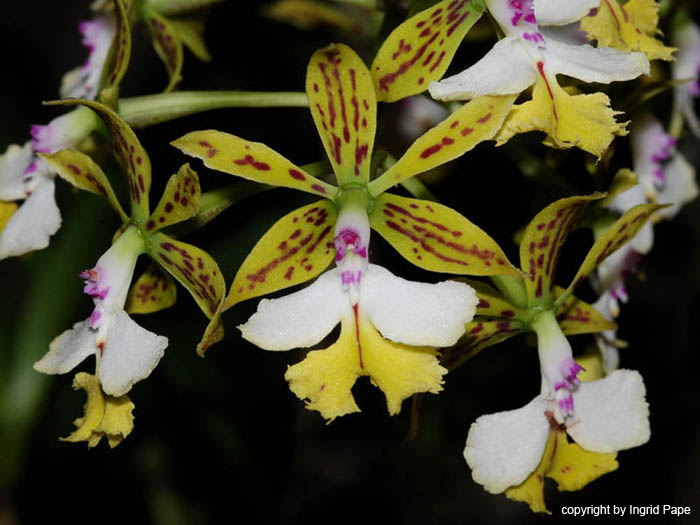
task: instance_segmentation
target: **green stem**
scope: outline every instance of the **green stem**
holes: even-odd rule
[[[526,308],[528,304],[527,294],[524,282],[521,280],[509,275],[494,275],[490,277],[495,285],[506,297],[511,303],[520,308]]]
[[[412,177],[401,182],[400,185],[412,195],[416,198],[434,202],[438,202],[437,198],[423,183],[418,177]]]
[[[126,98],[119,100],[119,114],[132,128],[140,128],[168,121],[178,118],[210,110],[237,107],[308,107],[308,99],[305,93],[299,92],[256,92],[234,91],[181,91],[183,92],[166,93]]]

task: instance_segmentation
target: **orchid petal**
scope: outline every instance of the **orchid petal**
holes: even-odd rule
[[[478,299],[473,289],[465,284],[454,281],[445,281],[435,284],[422,283],[410,281],[397,277],[381,266],[370,264],[368,270],[362,277],[360,308],[385,338],[404,344],[443,347],[453,345],[464,332],[465,326],[473,317]]]
[[[569,233],[576,224],[588,203],[603,196],[602,194],[594,194],[589,196],[578,196],[558,200],[546,207],[533,218],[527,227],[520,244],[520,257],[521,267],[527,276],[525,283],[530,306],[540,303],[545,303],[551,300],[554,286],[553,279],[560,250]]]
[[[261,143],[250,142],[235,136],[214,130],[191,132],[170,143],[185,154],[202,159],[207,167],[254,181],[272,185],[293,188],[331,199],[335,197],[338,189],[322,181],[305,172],[278,153]]]
[[[599,46],[613,47],[623,51],[640,51],[646,53],[649,59],[673,60],[672,54],[676,48],[664,46],[662,42],[653,37],[657,31],[659,6],[655,0],[630,0],[623,5],[616,0],[602,0],[600,7],[595,13],[582,19],[581,26],[591,40],[597,40]]]
[[[503,95],[519,93],[536,82],[536,72],[526,47],[515,37],[506,37],[496,43],[490,51],[478,62],[461,73],[430,84],[429,90],[432,97],[439,100],[466,100],[483,95]]]
[[[410,199],[383,192],[375,201],[375,205],[370,217],[371,226],[397,250],[401,255],[414,264],[426,270],[466,275],[509,275],[520,277],[520,272],[509,263],[504,253],[495,241],[482,230],[455,211],[443,205],[418,199]]]
[[[550,424],[545,414],[546,402],[542,397],[538,396],[525,406],[519,409],[481,416],[470,428],[463,456],[472,470],[472,476],[477,483],[482,484],[487,491],[495,494],[522,483],[536,468],[540,462],[549,436]]]
[[[371,68],[378,97],[382,101],[391,102],[423,92],[430,82],[442,78],[465,35],[484,12],[485,4],[464,0],[458,1],[444,0],[408,19],[393,30],[382,45],[375,58]]]
[[[149,213],[149,205],[148,201],[151,184],[151,165],[149,157],[131,128],[122,120],[120,116],[108,107],[100,103],[87,100],[52,101],[52,105],[79,104],[91,109],[99,116],[107,127],[111,136],[114,149],[119,158],[128,183],[133,217],[138,220],[143,220],[147,218]]]
[[[289,382],[290,390],[300,399],[307,399],[306,409],[319,411],[324,418],[331,422],[337,417],[360,411],[353,398],[351,390],[358,377],[364,374],[360,364],[356,335],[356,327],[351,315],[342,320],[340,337],[337,342],[328,348],[309,352],[304,360],[288,368],[284,378]]]
[[[103,353],[99,358],[98,375],[105,393],[114,396],[120,396],[127,393],[135,383],[149,376],[162,357],[168,344],[168,338],[157,335],[141,327],[135,322],[122,310],[116,310],[110,318],[108,332],[105,337]]]
[[[25,172],[32,162],[33,154],[33,150],[31,142],[27,142],[23,147],[16,145],[10,145],[2,156],[0,154],[0,200],[8,201],[25,199],[27,196],[25,192],[26,187],[24,177]]]
[[[587,82],[609,83],[615,81],[624,81],[633,79],[643,74],[649,75],[649,61],[644,53],[636,52],[623,52],[612,48],[604,47],[595,48],[587,44],[581,45],[571,45],[551,39],[547,41],[547,63],[550,70]]]
[[[39,156],[57,172],[59,176],[76,187],[103,197],[118,214],[124,223],[128,222],[128,217],[121,206],[108,179],[102,170],[89,156],[74,150],[62,150],[52,154],[39,154]]]
[[[418,138],[398,161],[379,177],[369,184],[369,190],[372,195],[379,195],[392,186],[408,178],[443,164],[464,154],[482,142],[493,138],[499,130],[512,107],[515,96],[485,96],[474,99]]]
[[[569,443],[564,432],[557,432],[557,447],[547,476],[555,480],[559,491],[573,491],[581,489],[591,482],[603,475],[616,470],[618,466],[615,453],[603,453],[587,450],[576,443]]]
[[[683,205],[695,199],[698,195],[699,190],[695,175],[695,169],[680,153],[676,153],[665,167],[665,182],[663,188],[659,190],[657,200],[661,203],[671,203],[673,206],[659,210],[658,214],[666,218],[671,218],[677,214]]]
[[[390,416],[400,413],[402,401],[414,394],[424,392],[439,393],[442,389],[443,377],[448,371],[439,364],[435,349],[423,346],[409,346],[384,339],[365,316],[360,315],[358,319],[360,340],[359,348],[361,353],[360,366],[376,386],[382,390],[385,395]]]
[[[255,245],[238,270],[232,284],[224,306],[225,310],[242,301],[277,291],[315,278],[327,268],[336,254],[333,242],[333,227],[337,217],[335,205],[327,200],[322,200],[297,209],[278,220]]]
[[[306,79],[306,90],[313,119],[340,186],[355,181],[366,183],[369,179],[369,171],[376,129],[376,96],[369,71],[358,55],[350,48],[341,44],[335,44],[314,53],[308,65]]]
[[[338,269],[333,269],[323,274],[312,284],[294,293],[273,300],[262,299],[258,305],[258,309],[245,324],[239,326],[243,338],[267,350],[287,350],[295,348],[312,346],[318,343],[333,330],[342,318],[350,314],[350,304],[342,289],[342,280]]]
[[[71,329],[67,330],[55,338],[50,344],[49,351],[37,362],[33,366],[36,371],[48,374],[60,374],[67,373],[89,356],[96,352],[95,336],[96,332],[90,328],[89,319],[75,324]]]
[[[566,0],[534,0],[534,12],[538,24],[547,26],[548,25],[559,26],[573,23],[579,20],[588,14],[591,9],[597,8],[600,4],[601,0],[580,0],[576,1]]]
[[[129,13],[130,3],[125,0],[115,0],[117,20],[117,27],[116,34],[113,40],[110,56],[105,72],[105,88],[115,92],[127,70],[130,61],[132,44],[131,37],[131,25],[129,19]]]
[[[617,370],[610,375],[594,382],[582,383],[574,394],[575,407],[574,420],[567,423],[567,431],[575,441],[585,449],[596,452],[613,452],[641,445],[649,440],[650,434],[648,405],[645,399],[645,387],[641,376],[638,372],[629,370]]]
[[[559,86],[554,75],[547,73],[545,64],[542,73],[535,83],[532,100],[515,106],[506,120],[502,129],[496,137],[497,145],[502,145],[515,135],[537,130],[546,133],[545,145],[562,149],[577,147],[596,156],[601,157],[615,136],[626,134],[626,124],[617,122],[614,117],[620,113],[610,109],[610,100],[603,92],[585,95],[570,95]]]
[[[211,319],[224,299],[226,290],[224,279],[216,262],[208,253],[193,245],[176,240],[160,232],[153,235],[148,245],[148,251],[149,255],[187,289],[207,318]]]
[[[564,335],[572,335],[588,333],[595,333],[615,329],[617,325],[613,322],[609,320],[593,306],[576,297],[571,296],[558,305],[556,313],[557,319]],[[557,286],[554,291],[555,298],[559,297],[565,290]]]
[[[177,174],[171,176],[156,209],[152,213],[145,225],[146,231],[157,231],[169,225],[184,221],[195,215],[199,211],[201,194],[199,179],[197,173],[189,167],[189,164],[184,164],[179,170]]]
[[[203,21],[194,19],[169,19],[170,27],[175,31],[182,42],[198,59],[204,62],[210,62],[212,58],[210,53],[207,48],[203,35],[205,28]]]
[[[167,92],[173,90],[181,80],[181,73],[183,62],[183,45],[177,32],[168,19],[162,16],[154,9],[144,8],[143,13],[144,20],[151,35],[153,45],[156,52],[165,65],[169,78],[169,82],[164,91]]]
[[[636,234],[661,206],[656,204],[641,204],[633,208],[620,217],[614,224],[599,237],[589,251],[566,292],[572,292],[583,280],[588,275],[604,260],[622,246],[633,238]]]
[[[12,256],[21,255],[31,251],[46,248],[49,243],[49,239],[59,228],[61,224],[60,212],[56,204],[54,194],[55,186],[54,179],[45,178],[36,184],[33,192],[10,218],[4,228],[0,233],[0,260]]]
[[[465,326],[465,333],[458,346],[445,350],[442,361],[443,365],[450,370],[456,369],[468,359],[473,357],[482,350],[488,347],[499,343],[526,331],[525,325],[516,319],[491,319],[483,317],[477,317]]]
[[[132,286],[127,296],[125,304],[125,311],[130,314],[143,314],[156,312],[169,307],[176,303],[176,299],[177,289],[174,280],[156,263],[152,262],[147,269]]]

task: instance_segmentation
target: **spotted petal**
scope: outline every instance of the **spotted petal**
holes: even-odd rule
[[[617,326],[614,322],[610,321],[601,313],[591,305],[575,297],[571,296],[560,304],[556,312],[557,320],[562,331],[566,335],[572,335],[588,333],[596,333],[608,330],[614,330]],[[560,287],[555,287],[555,298],[565,291]]]
[[[97,102],[86,100],[68,100],[66,101],[53,101],[52,105],[71,104],[80,104],[88,107],[97,113],[104,122],[110,133],[116,153],[119,158],[128,182],[133,217],[138,220],[145,220],[149,213],[149,205],[148,200],[151,183],[151,166],[149,157],[141,145],[132,129],[113,111],[106,106]]]
[[[400,159],[382,175],[369,184],[369,189],[372,195],[379,195],[392,186],[408,178],[443,164],[464,154],[482,142],[493,138],[501,127],[515,100],[515,96],[484,96],[471,101],[450,116],[417,139]]]
[[[74,150],[62,150],[52,154],[40,154],[38,155],[54,168],[60,177],[77,187],[105,198],[113,209],[118,213],[123,222],[128,222],[128,217],[122,208],[106,176],[102,170],[89,156]]]
[[[377,198],[370,218],[371,226],[410,262],[422,268],[432,271],[466,275],[497,275],[506,274],[520,277],[520,272],[511,265],[497,243],[484,232],[455,211],[441,204],[384,193]]]
[[[149,30],[152,40],[154,48],[166,67],[169,79],[169,82],[165,90],[167,92],[173,90],[181,80],[181,71],[183,63],[183,45],[177,32],[168,19],[162,16],[154,9],[144,8],[143,11],[144,20]]]
[[[54,197],[55,184],[53,178],[45,178],[35,185],[33,192],[19,208],[8,220],[0,234],[0,260],[12,256],[22,255],[31,251],[42,249],[48,246],[50,237],[58,230],[61,224],[61,216]]]
[[[250,142],[232,135],[214,130],[191,132],[171,143],[186,154],[202,159],[207,167],[247,179],[272,185],[293,188],[331,199],[338,192],[336,188],[308,174],[279,154],[261,143]]]
[[[289,350],[295,348],[312,346],[320,342],[345,317],[351,315],[349,300],[342,290],[342,281],[338,268],[325,273],[312,284],[292,294],[272,300],[264,299],[260,301],[256,313],[244,324],[239,327],[244,338],[267,350]]]
[[[117,32],[113,42],[109,60],[105,72],[105,89],[118,87],[127,70],[129,64],[131,52],[131,27],[128,14],[129,10],[128,2],[121,0],[115,2],[116,7],[117,21]]]
[[[567,236],[578,220],[589,201],[602,197],[599,193],[590,196],[572,197],[558,200],[538,213],[532,220],[527,227],[520,245],[520,253],[521,267],[527,276],[525,281],[529,305],[552,301],[553,277],[559,252]]]
[[[383,43],[373,62],[371,69],[377,94],[380,100],[390,102],[423,92],[431,81],[438,80],[446,71],[460,43],[468,31],[484,12],[485,3],[466,0],[445,0],[410,18],[396,28]]]
[[[355,181],[367,182],[369,178],[369,169],[376,129],[376,97],[369,72],[363,62],[351,48],[341,44],[335,44],[315,52],[308,65],[306,79],[306,89],[313,118],[340,185]]]
[[[586,278],[600,263],[624,244],[634,238],[639,231],[656,211],[663,207],[657,204],[641,204],[631,209],[624,214],[602,235],[596,241],[589,251],[567,290],[567,295]]]
[[[463,283],[448,281],[432,284],[409,281],[395,276],[381,266],[370,264],[367,272],[363,274],[360,301],[360,308],[384,337],[393,341],[413,345],[421,345],[441,347],[453,345],[464,332],[464,327],[473,317],[478,300],[473,289]]]
[[[223,277],[216,262],[209,254],[195,246],[176,240],[160,232],[154,234],[151,238],[148,248],[148,254],[188,290],[206,316],[211,319],[224,299],[225,293],[225,285]]]
[[[199,211],[201,192],[197,173],[189,167],[189,164],[184,164],[175,175],[171,176],[167,184],[160,202],[149,218],[145,225],[147,231],[156,231],[165,227],[188,219],[193,216]]]
[[[335,248],[333,244],[333,229],[337,216],[335,206],[330,202],[323,200],[295,210],[278,220],[256,244],[237,272],[228,295],[224,308],[229,308],[237,303],[250,298],[268,294],[309,280],[317,276],[326,269],[335,256]]]
[[[610,375],[597,381],[582,383],[574,395],[575,411],[575,419],[567,424],[567,431],[579,445],[590,451],[608,453],[638,446],[647,442],[650,436],[648,404],[645,399],[645,387],[641,376],[638,372],[629,370],[617,370]]]
[[[491,319],[483,317],[477,317],[465,325],[465,333],[457,346],[447,349],[443,353],[442,364],[451,371],[455,369],[487,347],[497,344],[526,331],[525,325],[516,319]]]
[[[153,261],[144,273],[138,278],[129,291],[126,299],[125,308],[126,312],[130,314],[143,314],[156,312],[169,307],[175,304],[177,289],[175,283],[172,278],[166,273]]]
[[[542,458],[549,434],[550,425],[545,413],[546,401],[539,396],[521,409],[480,416],[470,428],[463,456],[472,470],[472,476],[477,483],[482,484],[489,493],[500,493],[512,486],[519,485],[535,470]]]

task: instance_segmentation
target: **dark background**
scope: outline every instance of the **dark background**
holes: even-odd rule
[[[262,523],[369,522],[403,523],[528,523],[548,518],[532,514],[526,505],[488,494],[472,480],[462,454],[468,427],[479,415],[520,407],[540,391],[537,352],[521,337],[491,348],[448,376],[443,393],[423,399],[418,438],[405,441],[410,417],[408,400],[401,415],[388,417],[381,392],[363,378],[353,389],[362,413],[343,417],[328,426],[289,391],[283,377],[286,366],[302,360],[304,352],[268,353],[241,340],[235,327],[254,311],[256,300],[236,306],[225,315],[227,337],[202,360],[193,351],[207,322],[182,287],[175,308],[136,319],[144,327],[171,339],[166,355],[152,375],[129,392],[136,407],[135,431],[114,451],[102,443],[95,449],[56,440],[72,432],[71,420],[81,414],[85,394],[71,390],[72,375],[45,377],[31,370],[31,364],[45,352],[51,339],[90,313],[92,302],[82,294],[78,272],[91,266],[107,248],[119,221],[102,201],[58,182],[57,197],[65,222],[48,249],[25,257],[0,261],[0,471],[0,524],[59,522],[213,523],[249,520]],[[556,521],[563,505],[683,505],[692,507],[691,523],[700,513],[697,325],[700,312],[699,202],[695,201],[670,222],[657,225],[654,249],[641,265],[646,280],[632,279],[629,284],[630,303],[622,308],[619,336],[630,343],[622,353],[622,366],[639,370],[645,378],[651,410],[652,440],[645,446],[618,454],[620,468],[574,493],[558,493],[552,481],[546,485],[546,501]],[[262,17],[256,3],[225,2],[210,9],[206,39],[215,60],[203,65],[187,52],[180,89],[303,90],[306,65],[313,51],[335,40],[349,43],[369,62],[375,50],[373,42],[349,37],[324,28],[305,31]],[[0,148],[27,140],[30,123],[45,123],[60,113],[39,103],[57,96],[61,74],[85,60],[76,23],[90,16],[87,2],[12,2],[4,7],[0,30],[3,59],[0,89]],[[430,187],[442,202],[458,210],[490,233],[516,262],[518,250],[511,237],[545,204],[563,195],[549,185],[523,177],[509,157],[513,150],[484,144],[448,166],[444,178]],[[325,158],[307,108],[290,109],[228,109],[178,120],[138,132],[154,166],[153,202],[169,177],[187,159],[167,143],[193,129],[215,128],[269,145],[300,165]],[[248,198],[187,239],[215,256],[229,285],[237,268],[254,243],[281,215],[311,200],[298,192],[279,189]],[[122,97],[158,92],[168,81],[142,26],[135,29],[133,60],[123,85]],[[374,234],[370,257],[406,278],[435,282],[440,277],[412,267]],[[557,282],[566,285],[591,243],[590,231],[575,232],[563,252]],[[583,167],[582,153],[567,153],[558,176],[579,194],[597,189]],[[405,146],[393,130],[402,105],[380,106],[377,146],[399,154]],[[464,43],[450,70],[455,72],[475,61],[492,43]],[[205,190],[231,181],[226,175],[210,172],[194,161]],[[513,142],[542,156],[546,153],[534,133]],[[680,145],[697,167],[699,141],[686,136]],[[653,102],[658,116],[667,121],[671,98],[663,94]],[[618,139],[617,164],[629,165],[627,139]],[[386,30],[403,16],[400,6],[392,6]],[[572,339],[576,349],[583,349],[592,339],[582,335]],[[580,296],[592,302],[594,293],[584,286]],[[671,522],[670,518],[646,518],[652,522]]]

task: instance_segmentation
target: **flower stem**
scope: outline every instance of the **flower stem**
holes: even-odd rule
[[[181,91],[183,92],[166,93],[126,98],[119,100],[119,114],[132,128],[139,128],[210,110],[237,107],[308,107],[308,99],[305,93],[299,92],[256,92],[234,91]]]
[[[506,297],[511,303],[520,308],[526,308],[528,304],[526,289],[523,281],[512,276],[508,275],[495,275],[490,277],[495,285]]]

